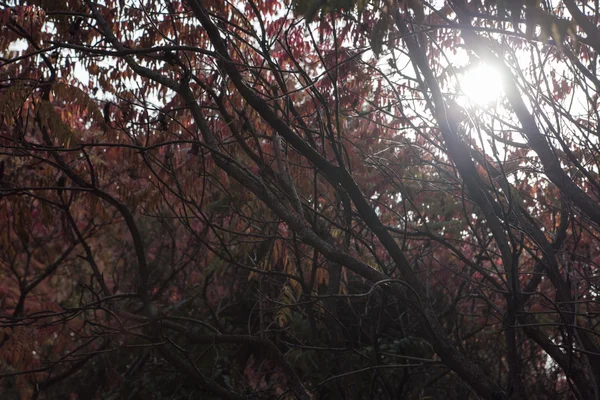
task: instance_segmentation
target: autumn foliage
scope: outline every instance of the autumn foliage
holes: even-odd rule
[[[0,395],[1,399],[255,399],[600,399],[600,257],[599,4],[580,0],[541,2],[454,0],[427,3],[419,0],[186,0],[182,1],[0,0]],[[501,73],[502,93],[491,102],[478,103],[462,91],[474,67],[489,65]]]

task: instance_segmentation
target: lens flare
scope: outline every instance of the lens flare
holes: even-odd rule
[[[472,105],[486,106],[496,101],[502,93],[502,77],[499,71],[494,67],[488,64],[479,64],[470,68],[464,73],[459,76],[459,85],[460,91],[465,100]]]

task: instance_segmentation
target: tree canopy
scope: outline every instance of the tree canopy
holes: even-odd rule
[[[600,150],[599,103],[600,3],[584,0],[459,0],[437,1],[411,0],[0,0],[0,396],[4,399],[312,399],[600,399]]]

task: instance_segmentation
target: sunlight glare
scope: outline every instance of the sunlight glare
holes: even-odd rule
[[[488,64],[477,64],[459,76],[459,87],[462,94],[462,100],[475,106],[486,106],[496,101],[500,96],[502,92],[502,78],[500,72],[495,68]]]

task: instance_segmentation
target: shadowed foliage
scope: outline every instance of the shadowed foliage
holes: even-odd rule
[[[553,1],[289,0],[135,0],[0,0],[0,377],[1,399],[600,399],[600,263],[599,96],[600,4],[578,0]],[[497,70],[502,89],[498,97],[482,103],[462,91],[477,67]],[[485,92],[492,82],[483,79],[472,87]]]

